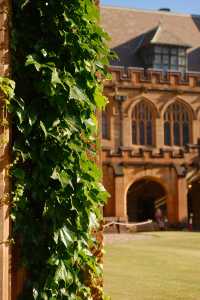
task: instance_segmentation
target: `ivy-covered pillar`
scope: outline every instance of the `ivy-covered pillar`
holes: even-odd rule
[[[95,300],[104,298],[101,286],[102,271],[98,257],[101,252],[93,232],[99,230],[98,225],[101,219],[100,207],[104,204],[107,194],[101,183],[100,171],[94,162],[98,155],[97,146],[97,110],[103,108],[106,104],[106,100],[102,93],[102,81],[108,73],[103,65],[107,65],[110,52],[106,45],[107,35],[99,26],[99,12],[93,0],[45,1],[13,1],[12,22],[13,26],[12,69],[13,78],[16,84],[15,95],[9,106],[14,126],[13,133],[13,203],[12,208],[13,230],[13,238],[20,243],[20,265],[24,267],[27,273],[20,296],[22,300],[46,299]]]
[[[9,209],[10,191],[8,169],[10,160],[9,143],[10,129],[8,116],[7,111],[5,105],[5,96],[1,87],[0,96],[0,299],[5,300],[11,300],[11,269],[10,244],[9,240],[10,232],[10,224]],[[10,77],[10,62],[9,39],[9,21],[10,9],[8,0],[1,0],[0,3],[0,77]],[[0,84],[2,86],[2,79]]]

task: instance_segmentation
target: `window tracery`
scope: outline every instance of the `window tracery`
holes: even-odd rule
[[[153,135],[154,129],[154,123],[153,114],[151,106],[145,101],[140,101],[134,108],[132,112],[132,144],[141,145],[147,145],[152,146],[154,143],[154,139]]]
[[[190,136],[191,126],[190,115],[187,109],[184,104],[179,102],[175,102],[168,107],[164,115],[164,141],[165,145],[172,146],[172,145],[179,146],[183,146],[189,143],[190,143]]]

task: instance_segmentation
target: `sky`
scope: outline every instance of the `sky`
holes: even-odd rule
[[[101,5],[105,5],[116,6],[133,8],[146,9],[151,9],[156,10],[163,7],[170,8],[172,11],[181,13],[198,14],[200,15],[200,0],[101,0]]]

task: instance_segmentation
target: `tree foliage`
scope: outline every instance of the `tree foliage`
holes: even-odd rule
[[[96,139],[97,131],[96,110],[105,106],[106,100],[102,94],[101,79],[105,77],[107,73],[104,67],[108,62],[109,51],[106,45],[107,35],[99,26],[99,11],[91,0],[13,0],[12,33],[12,64],[13,78],[16,84],[15,95],[9,106],[13,121],[13,137],[14,161],[12,170],[13,182],[13,203],[12,216],[14,224],[14,235],[20,242],[22,264],[26,268],[28,276],[23,292],[20,299],[29,300],[35,299],[40,300],[66,299],[73,300],[86,300],[92,299],[91,290],[87,285],[85,276],[89,272],[91,279],[101,275],[102,270],[90,250],[97,244],[92,233],[92,228],[96,226],[100,217],[100,206],[104,203],[106,196],[105,190],[100,183],[100,172],[94,162],[96,154]]]

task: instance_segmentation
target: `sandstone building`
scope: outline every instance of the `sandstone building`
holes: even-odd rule
[[[125,221],[136,222],[154,218],[155,208],[161,208],[169,223],[174,225],[187,224],[188,216],[192,215],[195,229],[200,228],[200,175],[199,171],[200,105],[200,16],[177,14],[167,10],[153,11],[143,11],[123,8],[101,7],[101,21],[104,28],[111,36],[110,47],[118,54],[118,58],[110,62],[110,68],[112,79],[105,82],[104,91],[110,101],[102,115],[102,156],[104,184],[110,194],[108,202],[104,209],[104,217],[115,217]]]

